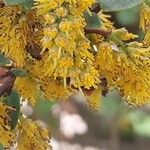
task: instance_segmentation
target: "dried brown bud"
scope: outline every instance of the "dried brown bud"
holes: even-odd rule
[[[2,67],[0,67],[0,96],[5,95],[3,94],[9,95],[12,90],[14,82],[16,77],[8,70]]]

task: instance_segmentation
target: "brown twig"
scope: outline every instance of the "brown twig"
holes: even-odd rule
[[[103,35],[101,36],[107,37],[111,35],[111,31],[107,31],[100,29],[96,29],[86,28],[85,29],[84,28],[85,34],[89,34],[93,33]]]

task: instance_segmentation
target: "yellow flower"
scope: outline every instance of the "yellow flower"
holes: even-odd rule
[[[133,63],[137,63],[136,64],[140,69],[144,68],[142,69],[145,70],[145,74],[147,71],[149,74],[150,68],[150,57],[149,59],[150,53],[150,47],[146,48],[140,47],[135,47],[129,46],[128,49],[131,59],[135,62]]]
[[[56,15],[59,17],[66,17],[66,16],[68,12],[66,8],[62,6],[56,9]]]
[[[38,61],[36,61],[32,64],[31,64],[29,68],[30,68],[30,72],[36,77],[40,79],[41,79],[47,76],[51,76],[54,72],[56,68],[57,64],[57,52],[54,48],[54,51],[52,48],[50,52],[48,52],[44,53],[42,57],[42,60]]]
[[[100,11],[98,14],[99,18],[100,18],[102,23],[101,28],[105,30],[111,30],[115,27],[113,27],[113,24],[110,20],[109,22],[109,18],[111,18],[111,16],[109,15],[104,14],[103,11]]]
[[[84,87],[88,89],[90,89],[92,87],[97,88],[97,85],[100,83],[98,71],[93,67],[89,67],[88,69],[87,67],[87,72],[84,73],[81,77],[81,81]]]
[[[49,13],[48,13],[44,15],[45,22],[45,26],[46,25],[54,24],[56,20],[56,17]]]
[[[35,8],[36,10],[37,8],[37,14],[40,15],[44,15],[48,13],[50,9],[51,10],[54,9],[60,4],[56,2],[58,1],[54,0],[50,0],[52,1],[46,0],[34,0]]]
[[[63,32],[69,32],[70,28],[71,28],[71,24],[67,19],[63,19],[59,25],[59,29]]]
[[[84,64],[84,61],[88,62],[88,64],[92,64],[94,60],[94,57],[92,53],[88,51],[90,48],[90,43],[88,41],[84,40],[80,40],[78,43],[77,48],[76,46],[76,51],[74,52],[76,57],[78,58],[76,59],[80,59],[78,61],[76,60],[77,65],[81,63],[82,64]]]
[[[101,78],[105,77],[108,81],[109,87],[113,85],[116,81],[117,76],[116,69],[116,64],[114,60],[113,59],[113,55],[112,48],[111,44],[104,42],[106,43],[102,43],[97,46],[98,50],[95,60],[95,66],[99,72]]]
[[[139,106],[149,102],[150,96],[149,94],[150,90],[149,88],[150,84],[150,75],[149,71],[150,67],[149,62],[149,48],[136,47],[134,43],[131,47],[132,44],[127,47],[128,55],[125,53],[121,51],[115,51],[111,45],[112,44],[107,43],[103,43],[99,45],[98,49],[99,49],[96,59],[97,68],[101,77],[105,77],[107,79],[109,87],[112,88],[117,88],[120,92],[121,96],[124,97],[128,104]],[[139,43],[137,46],[140,45]]]
[[[43,92],[44,90],[45,96],[46,98],[50,100],[59,100],[63,99],[64,100],[66,99],[72,94],[71,89],[71,88],[67,86],[65,88],[64,85],[62,83],[57,80],[55,80],[52,78],[44,78],[42,82],[41,83],[41,88]]]
[[[90,95],[86,97],[87,104],[90,109],[94,111],[98,111],[100,109],[101,101],[101,95],[102,91],[100,86],[99,88],[92,91]]]
[[[30,104],[34,106],[36,104],[37,100],[38,93],[37,82],[32,77],[28,76],[24,78],[22,78],[18,77],[15,82],[14,85],[14,86],[20,94],[24,100],[27,99],[30,103]]]
[[[140,16],[140,28],[145,32],[147,27],[150,26],[150,8],[147,4],[143,3],[141,7]]]
[[[62,57],[58,62],[58,64],[54,73],[54,76],[55,78],[60,77],[64,78],[69,77],[69,71],[73,66],[73,59],[70,57]]]
[[[144,40],[144,44],[148,46],[150,46],[150,25],[146,32]]]
[[[56,45],[60,48],[64,48],[66,45],[66,40],[65,36],[61,35],[58,35],[55,40]]]
[[[88,11],[89,11],[89,7],[96,1],[94,0],[75,0],[74,2],[70,4],[70,13],[74,15],[79,15],[77,16],[83,15],[81,14],[87,10]]]
[[[23,16],[19,18],[17,17],[21,15],[22,8],[18,6],[13,6],[11,7],[10,6],[6,7],[0,8],[0,23],[1,21],[0,30],[0,43],[1,51],[5,53],[9,58],[13,60],[14,65],[18,67],[23,67],[25,59],[25,52],[26,40],[26,36],[24,30],[24,29],[26,25],[26,21],[24,17]]]
[[[14,135],[11,129],[10,122],[10,120],[9,115],[10,111],[16,111],[4,104],[5,103],[0,102],[0,143],[5,147],[11,146],[9,145],[11,144],[14,137]]]
[[[32,72],[35,76],[44,80],[48,77],[56,79],[59,79],[59,83],[61,83],[63,88],[71,85],[75,87],[80,88],[81,86],[85,86],[85,88],[96,87],[99,82],[98,73],[93,66],[94,62],[94,57],[90,50],[91,49],[89,40],[87,40],[84,34],[84,28],[86,25],[85,20],[83,16],[84,11],[88,9],[92,4],[95,0],[83,0],[79,1],[79,0],[70,1],[64,0],[60,1],[56,0],[57,2],[57,8],[53,8],[54,12],[48,4],[46,10],[42,10],[42,5],[46,6],[45,3],[48,3],[48,0],[43,1],[39,0],[36,0],[36,5],[35,7],[38,14],[45,16],[46,14],[50,15],[55,16],[61,21],[57,22],[53,22],[53,24],[48,24],[46,19],[46,23],[42,23],[43,25],[44,35],[41,40],[43,51],[43,57],[42,61],[34,63],[32,67]],[[73,71],[75,71],[74,75],[72,78]],[[69,83],[67,82],[68,78],[70,81]],[[43,90],[48,92],[48,89]],[[75,13],[76,10],[79,13]],[[64,5],[62,5],[65,4],[65,8]],[[48,8],[49,7],[49,11]]]
[[[57,36],[58,32],[57,28],[55,27],[47,27],[49,28],[44,28],[44,35],[51,39],[51,38],[55,38]]]
[[[18,129],[19,131],[18,135],[17,150],[46,150],[46,149],[48,150],[52,150],[51,146],[47,143],[50,142],[50,138],[49,135],[50,137],[48,130],[41,127],[35,122],[29,119],[27,119],[23,118],[23,120],[22,118]]]
[[[90,37],[89,37],[93,44],[97,45],[98,44],[102,42],[103,42],[104,38],[102,35],[96,34],[90,34]]]
[[[138,36],[128,32],[125,28],[123,28],[119,29],[113,30],[113,34],[119,38],[120,39],[124,41],[126,41],[137,38]]]

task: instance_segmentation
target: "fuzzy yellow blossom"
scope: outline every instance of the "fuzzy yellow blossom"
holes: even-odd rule
[[[130,46],[128,51],[129,51],[130,56],[131,58],[138,67],[143,67],[144,71],[145,69],[145,73],[148,72],[149,74],[150,68],[150,61],[149,57],[150,53],[150,48],[148,47],[149,48],[135,47]]]
[[[29,69],[30,67],[30,72],[36,77],[40,79],[41,79],[47,76],[51,76],[54,72],[56,68],[57,64],[58,56],[57,58],[58,54],[57,56],[57,52],[55,49],[50,51],[52,53],[48,54],[50,53],[45,53],[44,52],[43,57],[41,61],[36,61],[31,65],[30,65]]]
[[[150,46],[150,25],[149,28],[147,30],[146,34],[144,38],[144,44]]]
[[[137,48],[130,46],[127,48],[128,52],[127,56],[126,53],[113,50],[112,46],[107,43],[104,43],[99,45],[99,50],[97,55],[96,58],[97,69],[99,70],[100,76],[105,77],[107,78],[108,84],[110,88],[117,88],[120,92],[121,96],[124,97],[128,104],[141,106],[142,105],[149,102],[150,97],[149,93],[150,91],[149,87],[150,83],[149,76],[150,76],[149,71],[149,61],[150,60],[145,57],[149,55],[149,49],[141,48]]]
[[[56,9],[56,15],[59,17],[65,17],[66,16],[68,12],[66,8],[62,6],[63,7],[60,7]]]
[[[89,7],[96,1],[94,0],[75,0],[75,3],[71,3],[70,6],[70,13],[74,15],[78,15],[78,16],[82,15],[83,12],[87,10],[88,11],[89,11]]]
[[[56,17],[51,14],[48,13],[43,16],[43,17],[45,21],[45,25],[50,24],[48,25],[55,23],[56,19]]]
[[[84,34],[84,28],[86,25],[85,20],[83,16],[84,11],[88,10],[88,7],[90,7],[94,1],[92,0],[84,0],[80,1],[76,0],[74,2],[70,1],[60,1],[57,3],[57,7],[54,12],[50,6],[48,12],[48,9],[42,11],[42,6],[49,2],[46,0],[44,1],[36,0],[35,9],[38,14],[46,16],[46,10],[48,15],[51,14],[58,17],[60,21],[56,23],[56,22],[50,25],[47,24],[43,29],[45,34],[41,40],[43,51],[49,51],[43,55],[47,58],[43,60],[43,64],[40,62],[33,65],[33,70],[40,68],[42,73],[43,78],[47,76],[50,77],[54,77],[55,79],[59,78],[66,88],[67,84],[67,78],[70,78],[70,82],[69,85],[80,88],[84,86],[89,89],[91,87],[96,87],[99,82],[98,76],[98,72],[92,66],[94,62],[94,57],[90,50],[90,42],[86,38]],[[70,76],[73,72],[72,70],[78,70],[79,75],[76,78]],[[52,51],[58,56],[53,56]],[[78,10],[78,13],[73,13]],[[65,4],[65,8],[63,4]],[[45,12],[43,15],[43,11]],[[91,72],[92,69],[92,74]]]
[[[95,65],[98,71],[99,71],[100,77],[105,77],[109,82],[108,81],[109,87],[113,85],[114,85],[115,82],[117,77],[116,74],[116,72],[115,67],[116,69],[116,64],[113,59],[112,47],[111,44],[107,43],[103,43],[99,44],[97,48],[98,48],[98,52],[95,59]]]
[[[50,9],[51,10],[54,9],[59,5],[60,5],[59,2],[58,4],[56,0],[50,0],[52,1],[46,0],[42,1],[44,0],[34,0],[35,2],[35,8],[37,9],[37,13],[40,15],[43,15],[48,13]]]
[[[8,7],[0,8],[0,23],[1,21],[0,30],[0,42],[1,52],[5,53],[6,55],[14,61],[14,65],[18,67],[23,67],[25,60],[25,52],[26,40],[26,36],[24,30],[24,29],[26,25],[26,19],[25,21],[24,17],[16,18],[20,15],[21,15],[22,8],[18,6],[9,7],[8,5]],[[9,10],[9,11],[6,10],[10,9]]]
[[[143,3],[141,7],[140,16],[140,27],[144,32],[149,25],[150,27],[150,8],[147,4]]]
[[[41,88],[44,92],[45,93],[45,97],[48,99],[49,99],[53,100],[51,99],[59,100],[64,99],[64,100],[66,99],[72,94],[71,89],[70,87],[64,87],[63,83],[60,82],[60,81],[49,78],[45,78],[41,83]]]
[[[18,77],[15,82],[14,86],[19,92],[24,100],[27,99],[30,103],[30,104],[34,106],[35,105],[37,101],[36,101],[38,94],[38,90],[36,81],[32,77],[28,76],[24,78],[22,78]]]
[[[124,41],[126,41],[137,38],[138,36],[128,32],[127,29],[123,28],[119,29],[113,30],[113,34],[119,38],[120,39]]]
[[[63,32],[69,32],[71,24],[67,19],[63,19],[59,25],[59,29]]]
[[[58,62],[58,64],[54,73],[54,76],[55,78],[59,76],[63,78],[69,77],[69,68],[70,70],[73,66],[73,59],[70,57],[62,57]]]
[[[9,107],[3,103],[1,101],[0,103],[0,143],[5,147],[9,147],[12,142],[12,140],[14,137],[13,130],[12,132],[10,124],[9,121],[10,123],[10,119],[9,115],[10,111],[16,111],[14,110],[10,107]]]
[[[7,72],[0,71],[0,78],[2,87],[9,89],[4,96],[12,90],[8,88],[13,88],[19,92],[21,101],[26,100],[26,98],[33,107],[37,104],[37,97],[41,94],[48,100],[65,100],[77,92],[82,94],[89,107],[93,110],[98,111],[101,104],[101,96],[106,94],[109,89],[116,89],[122,97],[129,105],[140,106],[149,103],[150,99],[150,12],[150,7],[146,2],[142,2],[140,16],[140,28],[144,31],[145,37],[141,43],[135,42],[130,42],[130,40],[135,40],[137,36],[128,32],[125,28],[117,29],[113,26],[113,22],[109,20],[110,16],[100,11],[94,14],[101,20],[101,25],[97,28],[89,28],[84,12],[88,12],[91,16],[96,0],[33,0],[33,7],[26,9],[22,4],[22,2],[17,5],[0,5],[0,50],[2,54],[12,61],[6,68]],[[17,150],[53,150],[49,144],[50,138],[48,130],[41,127],[38,123],[26,118],[20,112],[19,118],[14,118],[19,122],[14,130],[12,130],[11,121],[11,112],[16,110],[0,102],[0,142],[7,150],[11,143],[16,133],[16,140]],[[14,77],[13,87],[7,84],[11,76]],[[27,75],[22,77],[22,69],[27,70]],[[16,68],[16,73],[11,71]],[[2,59],[6,59],[1,56]]]
[[[100,86],[98,89],[96,89],[93,91],[92,92],[89,96],[88,95],[86,99],[88,107],[92,110],[94,111],[98,111],[100,108],[101,102],[101,98],[102,94],[101,96],[102,90]]]
[[[87,72],[84,73],[81,78],[81,82],[83,82],[83,86],[88,89],[90,89],[90,87],[98,88],[97,87],[97,85],[101,82],[99,80],[99,76],[98,71],[93,67],[89,67],[91,68],[87,68]]]
[[[29,119],[27,119],[23,118],[22,120],[21,118],[21,122],[18,128],[19,132],[18,135],[17,150],[31,150],[29,149],[36,150],[47,150],[45,149],[49,150],[52,150],[51,146],[49,144],[50,140],[49,136],[50,136],[48,131],[42,127],[41,127],[35,122]]]
[[[58,32],[57,28],[55,26],[50,28],[45,28],[44,30],[44,34],[50,38],[55,38],[57,36]]]
[[[114,28],[113,25],[113,23],[108,19],[112,16],[104,14],[103,11],[100,11],[98,14],[98,15],[102,22],[102,24],[101,28],[105,30],[112,30]]]
[[[92,42],[96,45],[102,42],[103,42],[104,38],[103,36],[96,34],[90,34],[90,37],[89,37]]]

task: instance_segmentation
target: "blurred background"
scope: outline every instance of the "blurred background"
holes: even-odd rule
[[[62,102],[56,103],[50,102],[44,99],[38,103],[33,111],[29,106],[28,109],[24,109],[25,113],[30,115],[34,120],[37,120],[51,129],[52,135],[51,144],[54,150],[150,150],[150,106],[144,106],[141,108],[133,108],[125,103],[121,98],[116,91],[110,91],[106,97],[102,97],[100,110],[97,112],[93,112],[89,110],[84,102],[80,96],[73,97],[68,100]],[[114,20],[114,23],[117,28],[125,27],[131,32],[139,35],[139,40],[143,39],[143,36],[138,27],[139,25],[139,7],[135,7],[125,11],[121,11],[116,13],[112,13],[112,20]]]

